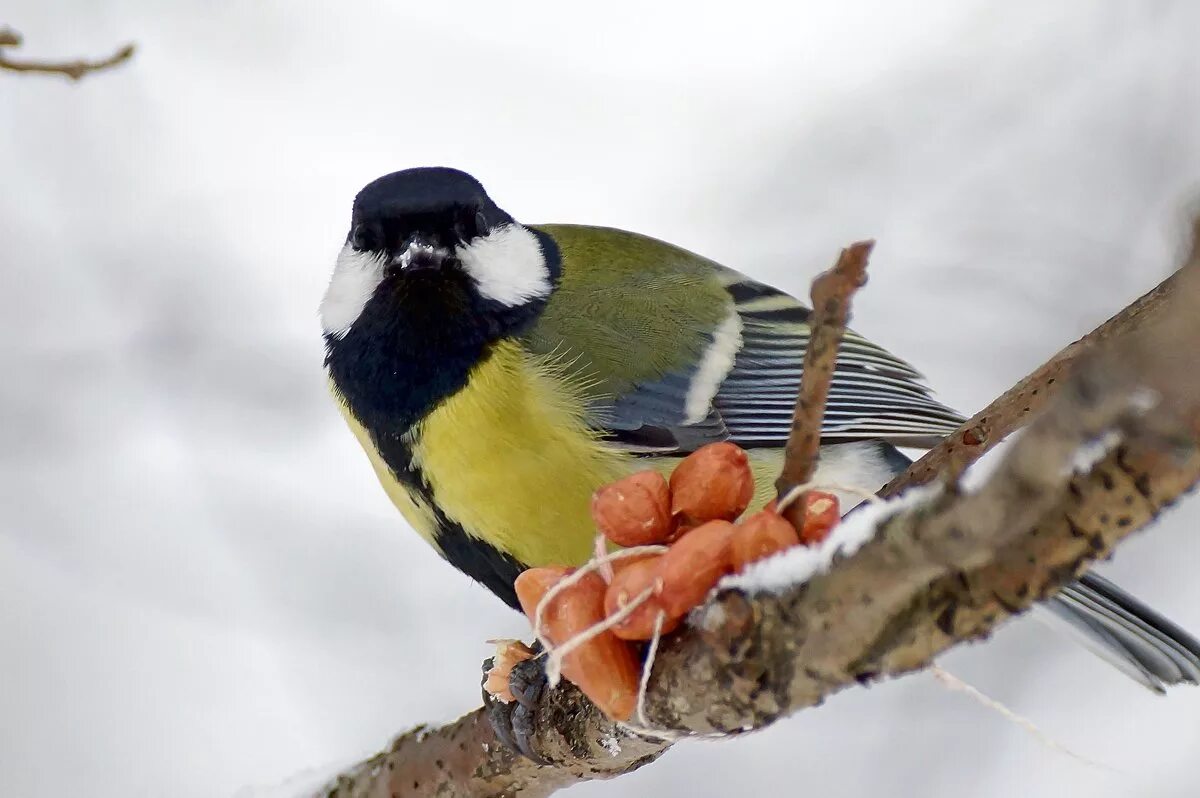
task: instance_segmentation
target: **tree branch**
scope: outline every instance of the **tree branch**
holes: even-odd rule
[[[811,289],[812,313],[810,338],[805,351],[801,380],[791,427],[786,445],[784,466],[776,482],[776,492],[781,499],[791,488],[809,482],[815,473],[820,446],[822,426],[828,395],[833,379],[838,351],[848,322],[851,298],[867,281],[866,268],[874,241],[860,241],[843,250],[834,266],[814,279]],[[801,529],[804,519],[804,503],[796,501],[783,509],[783,514],[797,530]]]
[[[926,483],[939,476],[944,482],[952,482],[973,462],[1041,412],[1082,354],[1095,345],[1131,334],[1135,330],[1160,318],[1165,302],[1177,277],[1175,273],[1082,338],[1065,347],[978,413],[885,486],[878,494],[884,497],[894,496],[911,486]]]
[[[31,73],[60,74],[76,81],[91,73],[111,69],[120,65],[129,60],[135,54],[135,45],[127,44],[106,58],[97,61],[79,60],[59,62],[39,61],[14,61],[7,56],[3,48],[8,47],[19,47],[23,41],[21,35],[13,29],[5,27],[0,30],[0,70]]]
[[[959,468],[1034,413],[1036,404],[1046,407],[983,486],[969,496],[948,490],[897,503],[889,517],[862,515],[870,539],[850,556],[836,557],[827,570],[768,590],[754,590],[754,576],[721,591],[661,646],[647,696],[647,716],[656,727],[677,733],[730,735],[762,727],[849,686],[925,667],[948,646],[987,635],[996,625],[1054,593],[1196,484],[1200,477],[1200,271],[1194,252],[1187,267],[1088,337],[1060,354],[996,402],[998,414],[972,420],[956,435],[961,441],[974,425],[988,425],[965,459],[942,454],[938,468]],[[396,739],[390,749],[349,770],[319,794],[341,798],[384,798],[392,795],[543,796],[575,781],[616,776],[655,759],[668,745],[610,721],[569,684],[544,692],[536,712],[536,750],[554,766],[536,767],[499,744],[480,709],[442,728],[415,730]],[[1081,474],[1072,470],[1081,449],[1113,436],[1119,441]],[[924,481],[917,463],[907,484]]]

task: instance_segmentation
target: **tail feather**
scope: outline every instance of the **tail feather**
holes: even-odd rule
[[[1053,599],[1043,604],[1034,605],[1034,615],[1057,631],[1070,637],[1078,644],[1111,665],[1131,679],[1157,693],[1166,692],[1161,682],[1140,663],[1125,647],[1118,638],[1108,632],[1101,624],[1074,610],[1068,602]]]
[[[1200,642],[1178,626],[1102,577],[1089,573],[1056,595],[1046,607],[1058,619],[1065,622],[1087,647],[1149,689],[1160,693],[1173,684],[1200,684]]]
[[[1088,573],[1044,603],[1037,605],[1044,618],[1054,621],[1087,648],[1148,689],[1162,694],[1168,686],[1178,684],[1200,684],[1200,642],[1193,636],[1111,582],[1093,573]],[[884,460],[894,473],[900,473],[912,462],[907,456],[892,446],[885,444],[882,449]]]

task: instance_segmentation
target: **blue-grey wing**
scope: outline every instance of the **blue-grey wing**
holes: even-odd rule
[[[712,441],[731,440],[746,448],[783,446],[788,436],[809,335],[810,310],[788,295],[729,270],[721,273],[731,302],[726,319],[715,328],[698,333],[705,336],[700,356],[687,367],[636,385],[620,395],[599,400],[593,408],[594,419],[612,440],[636,451],[685,452]],[[935,400],[914,367],[852,331],[848,331],[839,353],[822,430],[824,443],[879,439],[901,446],[928,446],[952,432],[963,422],[962,416]]]
[[[732,367],[713,398],[713,405],[734,440],[744,447],[783,445],[788,435],[810,332],[810,310],[785,293],[742,277],[728,286],[741,324],[741,343]],[[896,445],[927,446],[952,433],[965,419],[933,398],[920,373],[909,364],[849,329],[840,348],[822,427],[822,439],[828,443],[870,439],[887,441]]]

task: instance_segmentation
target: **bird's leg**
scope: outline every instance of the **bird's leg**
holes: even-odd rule
[[[496,662],[503,654],[498,652],[497,656],[483,661],[484,677],[483,699],[488,718],[497,737],[511,750],[526,757],[537,764],[548,764],[533,748],[532,743],[536,730],[536,706],[547,681],[540,643],[535,643],[532,649],[534,655],[511,664],[507,679],[507,689],[512,700],[507,701],[492,692],[488,685],[490,673],[497,667],[501,668],[501,676],[506,663]]]

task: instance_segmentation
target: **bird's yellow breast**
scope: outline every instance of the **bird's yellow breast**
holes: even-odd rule
[[[669,475],[678,457],[634,458],[602,442],[585,421],[585,403],[577,383],[553,363],[528,354],[514,342],[500,342],[487,359],[475,366],[466,385],[431,411],[407,436],[413,465],[428,488],[423,494],[399,479],[371,441],[371,436],[344,406],[343,413],[366,452],[389,498],[418,533],[438,549],[438,521],[431,502],[443,516],[461,526],[468,536],[483,541],[528,566],[583,563],[591,555],[595,532],[589,512],[591,494],[600,486],[641,468],[653,468]],[[752,450],[751,463],[758,486],[755,507],[767,502],[782,454],[776,450]]]
[[[579,563],[587,559],[595,532],[589,516],[590,495],[599,486],[630,472],[632,460],[601,442],[585,422],[582,394],[569,377],[552,363],[529,355],[515,342],[499,342],[488,358],[474,368],[465,386],[439,404],[416,428],[412,437],[413,463],[425,477],[438,507],[450,519],[459,523],[469,536],[479,538],[528,565]]]

